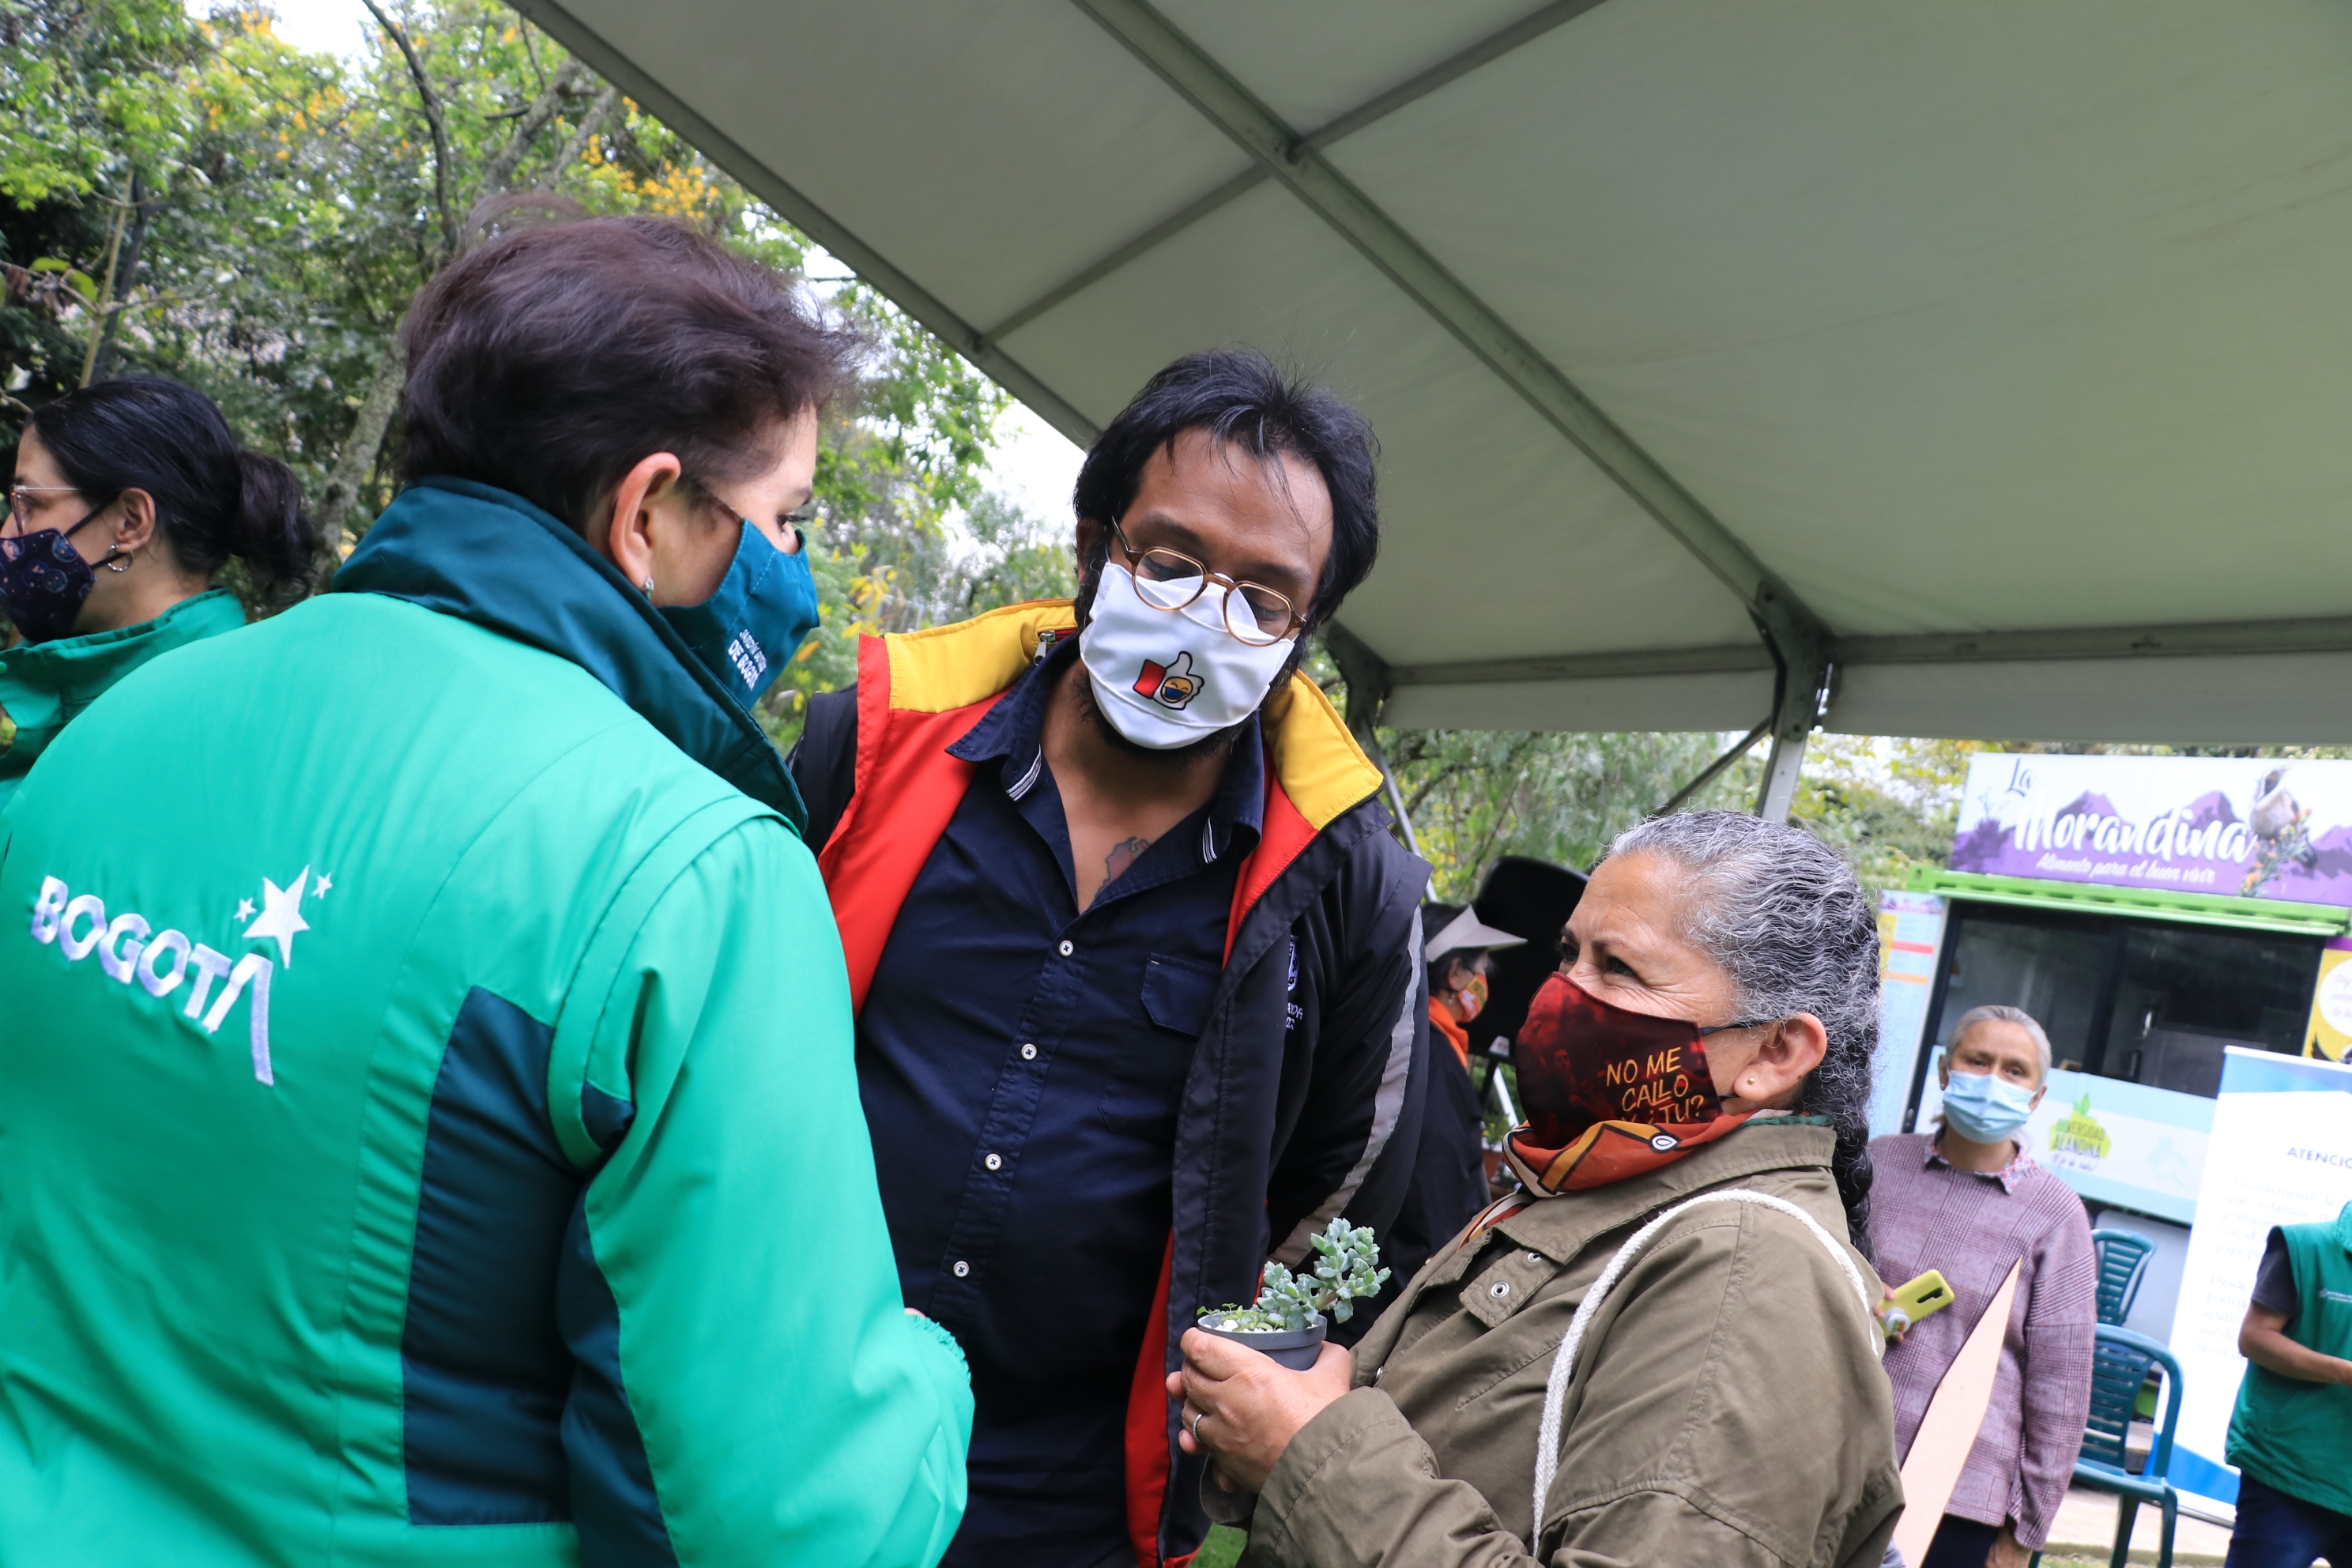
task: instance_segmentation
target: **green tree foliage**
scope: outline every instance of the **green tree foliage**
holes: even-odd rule
[[[1425,856],[1434,867],[1433,897],[1457,902],[1471,898],[1497,858],[1521,854],[1587,869],[1614,836],[1655,810],[1738,737],[1732,735],[1654,733],[1591,734],[1381,730],[1380,736],[1394,768]],[[1992,742],[1814,734],[1790,816],[1844,857],[1873,892],[1903,888],[1914,868],[1948,867],[1969,760],[1979,751],[2308,758],[2352,755],[2352,747],[2215,747]],[[1762,744],[1687,803],[1686,808],[1750,808],[1760,785]]]
[[[1526,856],[1581,868],[1591,866],[1614,836],[1654,813],[1738,737],[1705,733],[1645,732],[1610,734],[1507,731],[1385,730],[1380,732],[1424,855],[1434,868],[1434,897],[1455,903],[1470,899],[1499,857]],[[1689,803],[1690,807],[1743,806],[1753,801],[1761,764],[1751,759],[1733,767]]]
[[[1654,813],[1739,737],[1730,734],[1645,732],[1606,734],[1448,731],[1381,731],[1424,856],[1434,867],[1434,897],[1457,903],[1472,897],[1498,858],[1518,854],[1588,869],[1616,835]],[[1842,853],[1873,891],[1902,887],[1915,866],[1944,867],[1948,859],[1969,757],[1985,742],[1817,735],[1811,739],[1790,817]],[[1761,744],[1685,804],[1684,809],[1750,809],[1760,784],[1765,748]]]
[[[1916,867],[1941,868],[1948,865],[1970,755],[1988,747],[1982,742],[1819,735],[1813,736],[1790,815],[1846,858],[1866,887],[1875,891],[1901,888]]]
[[[907,485],[880,486],[862,510],[831,510],[821,542],[813,531],[811,565],[819,585],[824,622],[760,705],[760,717],[779,744],[789,746],[799,733],[808,696],[841,688],[855,679],[857,638],[946,623],[1027,600],[1070,597],[1076,589],[1069,532],[1053,530],[993,492],[978,495],[960,516],[909,505]]]
[[[267,11],[228,7],[192,21],[174,0],[0,0],[0,441],[12,442],[26,413],[93,374],[152,371],[190,383],[218,399],[244,439],[292,463],[313,499],[357,533],[392,495],[397,427],[387,429],[401,368],[393,338],[411,298],[470,229],[478,199],[543,192],[596,214],[651,213],[688,221],[772,267],[800,270],[813,257],[809,242],[700,153],[493,0],[385,0],[370,47],[350,60],[300,52],[276,37]],[[788,736],[801,693],[851,679],[856,630],[898,629],[1037,593],[1068,592],[1066,573],[1035,523],[981,489],[1005,395],[857,279],[825,277],[814,283],[829,308],[860,326],[872,344],[857,386],[824,422],[812,546],[830,632],[796,667],[767,716]]]

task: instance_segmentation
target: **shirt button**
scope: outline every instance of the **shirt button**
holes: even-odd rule
[[[1037,1055],[1037,1049],[1034,1043],[1024,1043],[1020,1048],[1020,1054],[1024,1060],[1034,1060]]]
[[[1066,957],[1072,955],[1074,950],[1074,943],[1067,940],[1063,940],[1058,946],[1059,954]]]
[[[1490,1287],[1490,1296],[1498,1300],[1507,1296],[1510,1290],[1509,1283],[1503,1281],[1497,1281]]]
[[[987,1169],[992,1172],[1001,1169],[1003,1163],[1002,1155],[994,1152],[989,1152],[984,1158],[984,1164]]]
[[[971,1268],[967,1260],[956,1260],[952,1266],[952,1273],[959,1279],[968,1277]]]

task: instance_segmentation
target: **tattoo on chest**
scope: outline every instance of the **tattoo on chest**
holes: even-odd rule
[[[1114,846],[1105,859],[1105,883],[1117,880],[1150,848],[1151,841],[1139,837],[1129,837]]]

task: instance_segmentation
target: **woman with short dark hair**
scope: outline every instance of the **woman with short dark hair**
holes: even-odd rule
[[[811,498],[818,409],[846,376],[856,340],[819,320],[791,283],[677,224],[606,218],[514,232],[452,262],[415,302],[405,330],[404,492],[373,526],[326,596],[157,665],[76,724],[18,795],[0,855],[0,904],[32,917],[0,950],[0,1561],[52,1562],[930,1563],[959,1521],[971,1394],[955,1343],[901,1308],[854,1076],[844,962],[790,780],[749,710],[813,626],[816,603],[795,522]]]
[[[243,607],[215,578],[233,561],[257,598],[278,605],[307,592],[318,543],[293,473],[278,460],[241,449],[217,407],[199,392],[160,377],[125,377],[71,392],[35,410],[19,441],[6,520],[0,523],[0,609],[25,641],[0,662],[0,707],[14,725],[14,737],[0,754],[0,805],[65,725],[121,679],[164,652],[245,625]]]

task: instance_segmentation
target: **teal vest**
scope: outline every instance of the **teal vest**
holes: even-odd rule
[[[2352,1387],[2287,1378],[2249,1363],[2228,1433],[2227,1458],[2231,1464],[2287,1495],[2341,1513],[2352,1513]],[[2326,1355],[2352,1360],[2352,1204],[2336,1220],[2280,1227],[2300,1295],[2298,1310],[2284,1332],[2293,1342]]]

